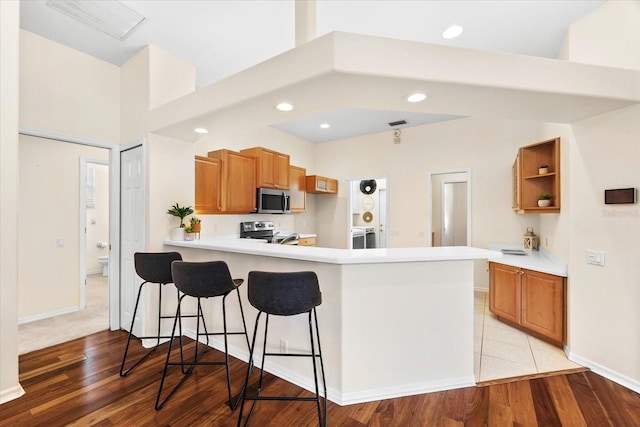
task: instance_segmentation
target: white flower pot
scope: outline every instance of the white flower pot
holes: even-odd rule
[[[176,227],[171,229],[171,240],[175,241],[179,241],[184,240],[185,233],[184,232],[184,228],[180,227]]]
[[[541,207],[547,207],[551,206],[552,201],[549,199],[545,199],[547,200],[538,200],[538,206]]]
[[[195,233],[184,233],[184,240],[189,241],[193,241],[195,238]]]

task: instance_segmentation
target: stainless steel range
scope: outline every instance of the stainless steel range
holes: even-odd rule
[[[269,243],[288,244],[297,244],[299,236],[296,232],[288,235],[280,235],[275,231],[275,227],[273,221],[252,221],[250,222],[240,222],[240,238],[258,239],[265,240]]]

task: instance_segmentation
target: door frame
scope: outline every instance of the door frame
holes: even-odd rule
[[[472,210],[472,173],[471,168],[457,168],[452,169],[429,171],[427,173],[427,228],[427,246],[429,247],[433,246],[432,238],[433,196],[433,192],[432,188],[433,184],[433,178],[435,175],[439,175],[461,173],[466,173],[467,191],[467,246],[471,246],[472,238],[471,218]]]
[[[100,148],[109,149],[109,225],[110,259],[119,259],[119,236],[120,232],[119,211],[120,186],[119,182],[120,170],[120,145],[116,143],[75,136],[61,133],[26,127],[19,127],[19,134],[35,137]],[[109,323],[111,331],[120,329],[120,303],[119,262],[109,262]],[[84,280],[79,271],[79,281]],[[80,270],[84,269],[81,264]],[[81,240],[85,238],[83,234]]]

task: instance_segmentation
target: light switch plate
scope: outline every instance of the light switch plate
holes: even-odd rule
[[[587,261],[586,259],[587,264],[597,265],[600,266],[604,266],[604,251],[588,250],[587,251]]]

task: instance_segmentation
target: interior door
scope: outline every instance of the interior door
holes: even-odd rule
[[[442,191],[442,246],[465,246],[467,243],[467,182],[443,182]]]
[[[143,146],[139,145],[121,152],[121,166],[120,170],[121,178],[121,206],[120,242],[121,246],[120,255],[121,300],[120,311],[121,327],[126,330],[130,329],[137,293],[141,280],[135,273],[133,256],[135,252],[145,251],[145,192],[143,150]],[[140,336],[144,328],[144,303],[138,309],[135,325],[134,335]],[[140,299],[144,301],[144,294]]]

